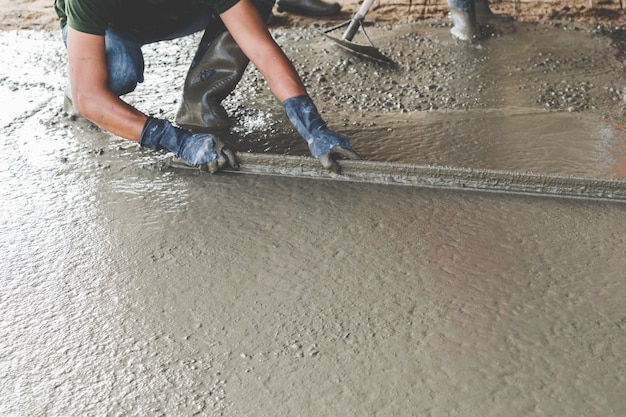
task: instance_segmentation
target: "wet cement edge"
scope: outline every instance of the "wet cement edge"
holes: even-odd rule
[[[236,153],[240,165],[239,169],[226,169],[222,172],[244,174],[283,176],[376,184],[478,191],[546,196],[618,201],[626,201],[626,182],[618,180],[531,173],[526,172],[463,168],[442,166],[428,166],[359,160],[338,160],[341,170],[341,174],[332,173],[322,167],[318,160],[312,157],[251,153]],[[173,168],[198,169],[190,166],[170,155],[163,163],[163,168]]]

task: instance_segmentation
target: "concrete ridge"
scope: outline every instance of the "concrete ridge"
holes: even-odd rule
[[[244,174],[265,175],[273,175],[379,184],[434,188],[443,188],[453,190],[467,190],[522,194],[530,194],[546,196],[626,201],[626,181],[613,179],[556,175],[527,172],[464,168],[444,166],[429,166],[359,160],[361,161],[340,160],[341,174],[332,173],[324,169],[316,159],[311,157],[252,153],[236,153],[241,166],[238,170],[228,169],[223,172]],[[171,155],[166,161],[165,166],[180,168],[192,168]]]

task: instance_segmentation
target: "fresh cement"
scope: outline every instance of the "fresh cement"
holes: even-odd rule
[[[484,193],[295,178],[224,174],[214,175],[164,167],[165,156],[140,149],[136,144],[112,137],[84,121],[68,121],[60,112],[65,76],[63,49],[55,32],[0,32],[1,148],[5,166],[0,172],[0,248],[0,415],[411,416],[567,415],[622,416],[626,413],[625,325],[626,204],[617,202]],[[351,135],[354,146],[368,161],[431,165],[619,180],[624,177],[624,76],[616,40],[601,29],[510,22],[484,28],[491,36],[471,46],[449,39],[447,22],[426,22],[418,25],[368,29],[376,45],[399,63],[397,68],[382,67],[345,54],[312,29],[280,31],[274,35],[298,66],[330,125]],[[252,68],[226,106],[240,121],[228,139],[236,150],[304,155],[307,151],[285,122],[280,109]],[[148,47],[146,83],[127,99],[148,113],[172,117],[195,39]]]

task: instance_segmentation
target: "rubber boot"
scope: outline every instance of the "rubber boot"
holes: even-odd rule
[[[480,21],[481,18],[488,18],[494,16],[494,14],[490,9],[488,0],[475,0],[475,9],[476,15],[479,21]]]
[[[476,16],[475,4],[473,0],[447,0],[450,16],[453,23],[453,27],[451,30],[451,34],[458,39],[465,41],[470,41],[479,34]]]
[[[225,31],[219,34],[208,44],[202,42],[194,59],[185,81],[182,101],[176,116],[176,122],[179,126],[195,132],[203,132],[231,127],[232,123],[226,111],[221,104],[222,100],[231,93],[241,79],[249,61],[233,39],[229,32]]]
[[[178,125],[194,132],[203,133],[230,128],[233,123],[221,103],[234,89],[242,77],[249,61],[217,16],[209,22],[198,47],[185,81],[182,101],[177,113],[175,120]],[[275,0],[251,0],[264,22],[269,19]]]

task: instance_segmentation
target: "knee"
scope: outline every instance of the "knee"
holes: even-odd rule
[[[119,96],[129,93],[135,90],[138,84],[138,83],[142,81],[135,72],[131,71],[124,71],[118,68],[114,71],[109,70],[109,77],[107,83],[107,85],[110,91]]]
[[[134,91],[138,83],[143,82],[144,64],[143,55],[139,46],[133,42],[117,37],[109,36],[107,39],[106,50],[108,79],[107,83],[109,90],[119,96]]]

